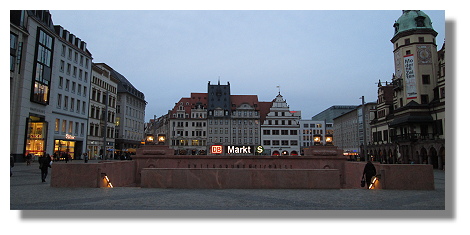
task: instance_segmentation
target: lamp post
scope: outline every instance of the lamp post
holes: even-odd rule
[[[363,139],[364,153],[364,157],[365,161],[367,161],[369,160],[367,152],[366,132],[366,119],[365,114],[366,116],[365,103],[364,96],[361,97],[362,101],[362,119]]]

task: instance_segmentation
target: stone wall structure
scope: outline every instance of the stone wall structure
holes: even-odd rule
[[[215,189],[238,188],[252,189],[257,188],[288,189],[324,189],[359,188],[365,163],[347,161],[346,157],[342,155],[342,150],[332,146],[315,146],[306,150],[304,156],[260,156],[208,155],[204,156],[174,155],[174,151],[167,146],[159,145],[148,145],[138,150],[132,161],[105,161],[85,164],[81,163],[55,164],[52,170],[51,187],[104,187],[108,186],[103,176],[107,176],[114,187],[137,186],[149,188],[202,188]],[[374,163],[377,170],[378,180],[374,185],[374,189],[395,189],[430,190],[434,189],[433,165],[393,164],[384,164]]]

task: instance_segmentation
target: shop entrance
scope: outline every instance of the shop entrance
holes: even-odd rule
[[[70,159],[76,159],[76,154],[75,149],[76,145],[76,141],[58,140],[54,140],[54,153],[57,153],[59,158],[58,160],[63,160],[65,159],[63,156],[64,153],[70,155]]]
[[[27,133],[26,138],[25,151],[26,155],[31,154],[33,160],[37,160],[41,156],[45,155],[46,142],[46,138],[47,122],[45,122],[43,117],[31,116],[27,120]]]

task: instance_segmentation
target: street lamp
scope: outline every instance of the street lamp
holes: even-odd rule
[[[166,141],[166,135],[162,134],[159,134],[157,138],[158,144],[160,145],[164,145]]]
[[[321,136],[319,135],[314,135],[313,141],[314,139],[314,145],[316,146],[317,145],[321,145]]]
[[[325,141],[326,139],[326,145],[333,145],[333,137],[331,136],[326,136]]]
[[[154,141],[154,136],[150,134],[148,134],[145,141],[145,144],[150,145],[155,144]]]

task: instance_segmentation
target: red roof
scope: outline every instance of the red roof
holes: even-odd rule
[[[253,107],[255,107],[255,110],[259,110],[258,103],[258,99],[257,95],[231,95],[230,99],[231,97],[232,110],[234,110],[238,107],[245,103]]]

